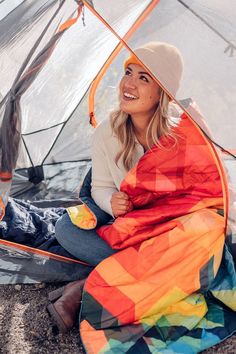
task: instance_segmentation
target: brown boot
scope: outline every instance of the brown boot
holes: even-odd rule
[[[60,331],[64,333],[68,331],[69,329],[73,328],[77,315],[79,311],[82,297],[82,291],[85,280],[79,280],[68,284],[63,288],[63,292],[61,297],[54,303],[49,304],[47,308],[49,313],[55,321],[56,324]]]

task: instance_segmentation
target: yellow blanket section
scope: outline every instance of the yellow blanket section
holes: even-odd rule
[[[97,220],[96,217],[88,207],[84,204],[79,204],[81,205],[78,205],[67,208],[67,212],[70,218],[72,223],[81,229],[90,230],[95,228],[97,224]]]

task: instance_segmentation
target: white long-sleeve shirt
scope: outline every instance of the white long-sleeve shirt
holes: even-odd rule
[[[94,133],[92,148],[92,197],[98,206],[109,214],[113,216],[111,205],[111,198],[113,193],[120,190],[120,185],[127,173],[122,163],[122,157],[116,165],[115,159],[117,154],[121,148],[120,144],[116,136],[112,132],[110,121],[110,119],[106,119],[99,124]],[[136,148],[133,155],[133,167],[144,154],[144,150],[141,144],[136,141]]]

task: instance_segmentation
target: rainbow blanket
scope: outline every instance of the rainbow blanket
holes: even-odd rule
[[[177,143],[173,148],[173,141],[167,139],[162,141],[163,148],[155,146],[146,153],[129,173],[122,183],[121,190],[129,194],[135,209],[123,217],[117,218],[113,225],[103,226],[96,232],[113,247],[121,251],[100,263],[90,275],[85,285],[80,316],[80,333],[86,352],[90,354],[105,353],[127,353],[131,354],[162,353],[169,354],[176,353],[183,354],[197,353],[221,341],[233,333],[236,329],[236,276],[232,257],[225,243],[222,186],[216,162],[208,144],[193,123],[183,114],[180,124],[174,129]]]

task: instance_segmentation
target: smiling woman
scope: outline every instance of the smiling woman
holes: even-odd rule
[[[58,220],[56,226],[56,237],[61,246],[74,256],[96,267],[95,273],[100,271],[99,280],[95,279],[93,285],[93,272],[86,283],[85,288],[89,300],[84,303],[85,312],[92,313],[94,304],[101,304],[111,316],[115,316],[119,324],[136,323],[143,317],[152,316],[152,309],[158,308],[158,312],[162,311],[162,298],[170,296],[174,305],[182,299],[182,294],[191,295],[206,285],[202,283],[202,272],[206,269],[207,274],[212,274],[212,282],[220,263],[224,239],[224,219],[217,210],[222,209],[222,187],[219,173],[215,162],[203,137],[185,114],[180,109],[176,120],[171,114],[172,101],[179,87],[183,68],[182,56],[177,49],[168,43],[152,42],[134,50],[124,64],[124,74],[119,85],[119,107],[97,127],[94,134],[92,154],[92,177],[87,175],[82,190],[87,186],[85,206],[71,209]],[[64,331],[73,326],[80,306],[84,281],[77,281],[50,295],[50,300],[61,297],[48,307],[59,328]],[[111,298],[103,293],[106,287],[113,294]],[[88,332],[86,321],[82,321],[82,330]],[[126,311],[117,306],[117,301],[125,306]],[[145,279],[146,288],[140,283],[140,279]],[[95,323],[100,322],[94,315]],[[139,283],[139,291],[134,290]],[[124,285],[124,295],[120,284]],[[188,282],[182,281],[188,276]],[[174,279],[170,283],[165,279]],[[160,82],[151,74],[154,73]],[[108,266],[103,268],[107,260]],[[210,262],[214,258],[214,265]],[[130,302],[134,308],[130,309]]]
[[[124,62],[125,74],[120,83],[120,112],[126,113],[125,120],[131,120],[132,124],[124,121],[120,118],[118,112],[113,116],[112,123],[112,127],[121,143],[123,148],[117,156],[116,163],[122,154],[124,167],[128,170],[132,167],[132,157],[135,144],[133,139],[137,139],[146,152],[153,144],[160,145],[160,136],[173,136],[171,120],[168,114],[169,103],[171,99],[169,95],[162,89],[154,78],[133,54]],[[175,47],[165,43],[158,43],[152,42],[135,50],[138,56],[143,56],[149,68],[155,67],[158,60],[158,76],[165,78],[164,82],[171,95],[175,95],[179,85],[182,73],[183,64],[181,55]],[[122,141],[122,137],[126,137],[126,141]],[[121,119],[122,125],[118,124]]]
[[[150,139],[147,134],[149,125],[157,109],[161,96],[163,92],[156,82],[147,72],[143,71],[143,66],[136,64],[130,64],[126,69],[125,74],[120,84],[120,110],[130,115],[134,129],[134,134],[146,151],[150,147],[149,142]],[[126,167],[130,168],[128,163]]]
[[[92,154],[92,179],[90,197],[97,207],[95,214],[97,220],[101,218],[103,224],[110,220],[125,216],[135,208],[128,194],[120,190],[121,183],[130,169],[135,166],[145,153],[153,146],[164,147],[163,138],[170,139],[172,150],[176,142],[175,135],[173,131],[174,127],[172,120],[168,113],[171,96],[175,95],[180,83],[183,67],[181,54],[175,47],[167,43],[157,42],[151,42],[135,50],[127,59],[124,64],[124,74],[119,85],[119,108],[112,113],[109,119],[105,119],[96,129],[94,134]],[[55,231],[58,242],[70,253],[77,258],[95,266],[103,260],[117,251],[98,236],[96,229],[98,221],[88,230],[82,230],[82,226],[74,221],[79,218],[73,215],[74,211],[70,209],[69,216],[65,214],[57,222]],[[49,310],[56,319],[60,328],[71,327],[75,313],[79,305],[72,306],[73,310],[70,314],[69,319],[65,303],[73,303],[73,298],[81,297],[81,282],[75,282],[72,288],[68,289],[62,298],[54,304],[49,306]],[[144,62],[150,67],[158,65],[160,75],[167,87],[168,93],[162,88],[151,73],[138,59],[136,55],[140,57],[144,56]],[[84,214],[80,219],[84,219]]]
[[[92,195],[94,200],[100,207],[111,215],[117,217],[125,214],[132,209],[132,204],[129,200],[128,196],[123,193],[119,192],[121,182],[127,173],[137,162],[142,155],[155,144],[161,146],[160,138],[165,136],[171,138],[175,143],[172,120],[168,113],[169,105],[171,99],[169,94],[159,85],[148,69],[154,67],[158,66],[158,74],[163,78],[165,78],[164,82],[171,94],[175,95],[180,83],[183,66],[182,58],[177,48],[169,44],[161,42],[150,42],[134,51],[126,60],[124,64],[124,74],[119,86],[119,109],[111,114],[110,121],[111,126],[110,133],[110,138],[104,135],[110,129],[105,125],[101,124],[97,129],[94,135],[94,139],[92,179]],[[136,55],[144,59],[147,68],[137,59]],[[104,158],[105,155],[107,168],[100,163]],[[105,188],[106,190],[106,198],[104,199]],[[107,185],[105,187],[103,181],[106,181]]]

